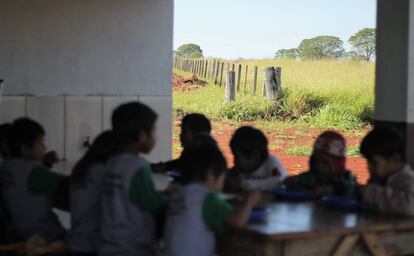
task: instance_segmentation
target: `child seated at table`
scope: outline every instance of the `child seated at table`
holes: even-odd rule
[[[241,189],[245,190],[256,189],[261,189],[271,191],[281,186],[287,174],[286,170],[281,163],[276,157],[269,154],[268,147],[268,141],[265,135],[259,130],[250,126],[243,126],[236,131],[230,141],[230,147],[234,157],[234,165],[233,169],[229,171],[228,180],[225,188],[232,190],[236,190]]]
[[[211,134],[211,125],[209,119],[205,115],[197,113],[192,113],[184,116],[181,123],[181,127],[180,140],[183,150],[189,146],[193,142],[193,138],[200,134]],[[154,172],[163,172],[175,170],[175,171],[179,171],[180,158],[166,162],[162,162],[157,164],[152,165]]]
[[[165,204],[166,197],[156,190],[152,176],[150,164],[140,155],[150,153],[155,145],[155,132],[157,115],[150,107],[138,102],[130,102],[122,105],[115,109],[112,115],[112,129],[117,148],[107,162],[103,178],[101,201],[101,222],[99,255],[155,255],[156,251],[154,245],[156,241],[156,220],[155,216]]]
[[[215,252],[215,232],[221,232],[225,224],[237,227],[243,227],[248,221],[252,208],[258,204],[261,198],[259,190],[250,192],[245,199],[241,206],[235,209],[229,204],[218,196],[216,193],[222,190],[225,179],[226,161],[222,153],[214,143],[205,143],[197,146],[191,146],[185,150],[182,155],[182,167],[183,177],[185,182],[172,194],[169,200],[165,234],[165,256],[200,255],[213,256]]]
[[[312,191],[315,196],[331,195],[335,195],[353,197],[357,196],[357,186],[356,179],[351,172],[346,170],[346,141],[342,135],[334,131],[325,131],[317,138],[313,146],[313,150],[309,162],[310,169],[304,173],[286,178],[284,182],[287,189],[302,190]]]
[[[70,193],[71,217],[71,226],[66,239],[66,246],[71,255],[97,255],[99,238],[100,238],[100,220],[101,205],[102,183],[106,162],[114,149],[114,141],[112,131],[105,131],[98,136],[93,142],[91,146],[85,154],[77,163],[74,168],[71,176]]]
[[[66,232],[55,213],[52,211],[53,203],[53,197],[66,178],[53,172],[41,162],[44,160],[45,152],[44,140],[45,132],[43,128],[39,123],[27,118],[21,118],[14,121],[8,139],[8,145],[11,156],[4,164],[0,173],[1,193],[5,209],[21,238],[26,240],[35,235],[41,236],[48,241],[62,240]]]
[[[391,128],[382,127],[374,129],[366,135],[361,144],[360,149],[361,154],[366,158],[371,176],[367,186],[362,189],[362,196],[363,202],[375,209],[383,212],[398,213],[408,215],[414,215],[414,173],[406,160],[406,151],[405,147],[406,143],[399,132]]]

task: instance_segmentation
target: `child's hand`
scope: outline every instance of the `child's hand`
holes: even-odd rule
[[[262,200],[262,191],[258,189],[250,191],[249,191],[246,197],[246,202],[249,206],[254,207],[256,207],[260,205]]]
[[[43,160],[43,164],[48,167],[51,168],[55,163],[59,162],[59,159],[57,153],[55,151],[51,151],[47,153],[46,153]]]

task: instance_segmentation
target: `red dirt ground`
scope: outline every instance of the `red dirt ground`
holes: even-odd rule
[[[194,74],[191,78],[183,78],[185,77],[179,75],[173,74],[172,80],[173,90],[175,91],[179,91],[183,92],[184,91],[188,91],[200,88],[204,86],[207,82],[200,79]]]
[[[316,138],[323,130],[321,129],[314,129],[302,128],[298,129],[292,128],[281,128],[274,132],[266,132],[269,142],[270,152],[281,160],[290,175],[297,174],[307,170],[309,157],[305,156],[293,156],[288,154],[287,151],[294,146],[311,146]],[[226,157],[230,165],[233,165],[233,160],[229,145],[230,138],[237,127],[243,125],[254,125],[254,123],[242,123],[236,126],[230,124],[213,122],[213,135],[218,142]],[[347,168],[353,172],[357,178],[359,183],[364,184],[366,183],[369,176],[365,160],[360,156],[349,156],[347,159]],[[174,120],[174,138],[173,142],[174,146],[174,156],[179,156],[180,150],[178,137],[179,129],[179,120]],[[358,145],[362,137],[351,133],[351,135],[346,137],[348,147],[354,147]]]

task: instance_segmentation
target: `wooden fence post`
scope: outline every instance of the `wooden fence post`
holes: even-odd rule
[[[264,71],[264,89],[266,98],[271,101],[275,104],[277,104],[280,97],[281,91],[276,78],[276,72],[274,67],[266,67]]]
[[[280,97],[282,85],[281,84],[281,67],[276,67],[275,70],[276,80],[279,91],[279,93],[278,97]]]
[[[216,60],[214,60],[211,73],[211,79],[214,80],[214,76],[216,64]]]
[[[245,73],[244,88],[244,93],[248,92],[246,91],[247,89],[247,81],[248,69],[248,65],[246,65]]]
[[[232,67],[232,71],[235,71],[235,64],[233,62]]]
[[[204,78],[207,79],[207,72],[208,64],[208,60],[205,61],[204,72]]]
[[[220,66],[220,62],[217,62],[215,76],[214,80],[214,84],[217,85],[218,83],[218,79]]]
[[[221,88],[222,84],[223,76],[224,62],[222,62],[221,65],[220,81],[219,85]]]
[[[226,79],[225,94],[225,102],[228,103],[235,100],[235,71],[228,71],[226,75]]]
[[[237,84],[237,91],[240,91],[241,75],[242,71],[242,66],[240,63],[238,66]]]
[[[253,86],[252,91],[253,95],[256,95],[257,85],[257,76],[258,68],[256,65],[254,68]]]
[[[226,72],[228,72],[229,71],[230,63],[227,63],[226,68]]]

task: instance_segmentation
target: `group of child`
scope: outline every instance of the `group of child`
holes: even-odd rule
[[[56,159],[55,154],[46,154],[44,143],[45,132],[41,125],[28,118],[17,119],[13,123],[0,126],[0,184],[1,200],[0,217],[8,219],[19,238],[24,241],[37,234],[49,241],[64,240],[67,253],[71,255],[156,255],[156,241],[162,237],[162,249],[165,255],[215,255],[215,232],[222,232],[225,226],[243,227],[248,221],[252,209],[261,204],[261,191],[272,191],[278,188],[309,190],[316,196],[338,195],[361,199],[373,208],[386,212],[414,215],[414,173],[405,161],[405,143],[399,133],[390,128],[374,128],[362,141],[360,152],[367,159],[371,178],[366,186],[358,186],[355,177],[346,168],[346,142],[341,134],[331,131],[323,132],[315,141],[309,163],[309,170],[299,175],[288,177],[287,172],[280,161],[268,152],[268,140],[260,130],[249,126],[240,127],[231,138],[230,147],[234,157],[234,167],[228,171],[226,160],[211,133],[211,122],[202,114],[189,114],[182,119],[180,138],[183,148],[180,158],[164,163],[151,164],[140,155],[151,152],[156,142],[155,133],[157,114],[150,108],[138,101],[120,105],[112,114],[112,129],[99,135],[85,154],[76,164],[70,177],[63,177],[51,171],[50,167]],[[69,181],[70,194],[71,229],[66,231],[52,210],[55,205],[55,195]],[[164,192],[156,191],[151,172],[174,171],[176,179],[174,186]],[[247,191],[244,199],[235,205],[230,204],[217,194],[223,190]]]

